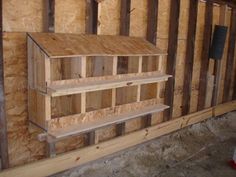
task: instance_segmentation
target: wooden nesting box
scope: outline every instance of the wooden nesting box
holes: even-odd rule
[[[160,72],[160,65],[158,61],[166,54],[142,38],[118,36],[86,35],[67,34],[45,33],[29,33],[27,37],[28,43],[28,73],[29,97],[28,101],[29,109],[29,120],[46,131],[48,135],[57,139],[88,132],[114,124],[119,124],[135,118],[165,110],[168,106],[158,103],[157,94],[157,86],[153,96],[147,96],[143,93],[145,89],[145,85],[152,84],[168,80],[170,76]]]

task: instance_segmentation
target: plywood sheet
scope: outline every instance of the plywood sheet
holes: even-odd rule
[[[156,55],[164,55],[166,54],[142,38],[132,37],[119,36],[105,35],[85,35],[54,33],[29,33],[30,36],[50,58],[74,57],[83,56],[138,56],[145,55],[143,56]]]
[[[42,32],[43,28],[43,0],[3,0],[3,31],[12,32]]]
[[[130,36],[135,36],[144,37],[146,36],[147,26],[147,2],[149,1],[145,0],[133,0],[135,1],[131,1],[131,5],[130,20]]]
[[[84,33],[85,31],[85,11],[86,1],[84,0],[56,0],[55,3],[55,32],[62,33]]]
[[[120,0],[104,0],[98,3],[98,34],[109,35],[117,35],[119,34],[120,26]]]

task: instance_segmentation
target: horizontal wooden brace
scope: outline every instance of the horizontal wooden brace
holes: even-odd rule
[[[227,112],[236,110],[236,100],[234,101],[222,104],[191,114],[162,123],[136,132],[107,141],[88,147],[80,149],[70,152],[62,154],[52,158],[42,160],[32,163],[10,169],[4,170],[0,173],[0,177],[18,176],[25,177],[42,177],[51,175],[74,167],[79,166],[92,161],[106,156],[119,151],[129,148],[138,144],[146,142],[150,140],[170,133],[193,124],[198,123],[212,117],[221,115],[227,113]]]

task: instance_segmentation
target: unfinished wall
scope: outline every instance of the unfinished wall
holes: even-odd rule
[[[31,127],[29,128],[27,112],[27,69],[26,32],[43,32],[43,0],[3,0],[4,38],[4,71],[5,83],[6,105],[6,111],[8,124],[9,153],[10,157],[10,165],[14,166],[40,159],[45,157],[45,144],[36,141],[37,129]],[[56,0],[55,11],[55,32],[72,33],[85,33],[85,12],[86,0]],[[176,74],[174,105],[174,117],[179,117],[181,114],[183,91],[184,71],[186,48],[189,0],[181,0],[180,25],[179,29]],[[98,34],[119,35],[120,4],[120,0],[99,0],[98,27]],[[201,59],[201,53],[204,25],[204,16],[205,4],[201,2],[198,9],[198,17],[197,32],[195,50],[193,76],[191,102],[191,112],[195,112],[197,109],[198,91]],[[131,0],[130,36],[146,37],[147,13],[147,0]],[[171,0],[163,0],[159,3],[158,14],[157,41],[157,46],[167,52],[168,42],[169,14]],[[70,139],[57,144],[57,150],[59,153],[74,149],[83,145],[84,137],[79,137]],[[114,136],[114,126],[99,133],[100,139],[106,139]],[[140,120],[137,120],[127,123],[127,132],[132,131],[140,127]],[[219,6],[214,6],[214,24],[219,24]],[[224,74],[226,59],[226,53],[223,59],[223,64],[222,75]],[[231,13],[229,10],[226,17],[228,26]],[[162,88],[160,101],[163,101],[164,92]],[[152,123],[158,123],[162,121],[159,117]],[[223,89],[220,90],[220,95],[222,101]],[[224,77],[222,77],[221,84],[223,88]],[[163,61],[163,70],[165,70],[165,61]]]

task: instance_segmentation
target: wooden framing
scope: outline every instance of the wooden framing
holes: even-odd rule
[[[117,135],[123,135],[125,132],[125,122],[145,115],[163,111],[170,107],[158,103],[156,98],[154,99],[141,100],[141,85],[160,82],[167,81],[170,75],[163,74],[158,71],[142,72],[142,68],[143,56],[158,57],[166,54],[145,40],[137,37],[124,37],[101,35],[97,36],[93,35],[83,35],[51,33],[29,33],[28,37],[29,93],[29,116],[31,121],[43,129],[48,134],[47,143],[48,155],[51,157],[56,155],[55,143],[62,139],[83,134],[88,134],[87,145],[97,144],[98,140],[96,140],[96,130],[110,126],[117,125]],[[129,56],[138,62],[138,71],[133,71],[127,74],[117,74],[117,61],[120,56]],[[89,57],[94,57],[93,60],[100,59],[104,60],[100,68],[104,66],[103,64],[107,61],[108,65],[106,76],[103,72],[96,76],[87,77],[87,59],[92,59]],[[118,103],[116,101],[117,97],[116,88],[126,88],[130,86],[136,86],[139,88],[137,94],[137,100]],[[108,95],[110,104],[105,107],[100,107],[96,105],[89,105],[89,94],[92,92],[102,91],[109,90],[112,92]],[[112,47],[116,42],[120,44],[125,43],[125,47]],[[145,125],[150,127],[151,121],[151,115],[147,117],[150,119]],[[64,45],[71,46],[69,50],[63,47]],[[66,104],[68,108],[64,109]],[[129,70],[133,70],[132,66]]]
[[[219,96],[219,91],[221,76],[222,65],[222,61],[220,60],[215,60],[214,67],[214,85],[213,90],[212,101],[211,105],[213,106],[217,105]],[[226,25],[227,10],[228,6],[226,5],[221,5],[220,8],[220,13],[219,24],[224,26],[225,25]]]
[[[130,26],[130,16],[131,0],[121,0],[120,3],[120,32],[119,30],[120,35],[129,36]],[[128,66],[127,57],[119,57],[118,60],[118,68],[125,68],[123,69],[128,70]],[[116,127],[116,132],[117,136],[120,136],[125,134],[125,121],[124,123],[118,124]]]
[[[134,132],[124,136],[120,137],[88,147],[77,150],[71,152],[56,156],[56,157],[39,161],[29,164],[7,170],[0,173],[0,177],[18,176],[31,177],[42,177],[51,175],[68,169],[82,165],[97,159],[102,158],[116,152],[129,148],[138,144],[143,143],[161,136],[165,135],[183,128],[205,120],[212,117],[219,116],[228,112],[236,110],[236,100],[228,103],[218,105],[214,107],[210,108],[191,114],[174,119],[170,121],[159,124],[142,130]]]
[[[205,14],[205,18],[203,42],[201,57],[202,59],[201,63],[200,76],[199,90],[198,103],[197,110],[199,111],[204,109],[205,108],[205,104],[207,85],[207,78],[209,63],[209,51],[211,40],[212,27],[213,11],[213,4],[211,1],[207,1],[206,6]]]
[[[190,109],[190,102],[192,86],[192,80],[193,68],[194,56],[195,42],[196,30],[197,20],[198,4],[198,0],[192,0],[190,1],[189,12],[188,31],[187,38],[186,57],[185,62],[186,62],[185,66],[184,77],[183,96],[183,100],[182,115],[186,115],[189,113]]]
[[[2,12],[2,0],[0,0],[0,33],[1,31],[0,38],[0,159],[1,163],[0,168],[5,169],[9,167],[8,147],[7,130],[7,125],[5,109],[5,101],[4,82],[4,71],[3,52],[3,33]]]
[[[158,12],[158,2],[160,1],[156,0],[150,0],[148,1],[148,5],[147,9],[148,7],[147,13],[148,11],[147,17],[148,21],[147,19],[147,33],[146,38],[147,40],[155,45],[156,45],[157,32],[157,28]]]
[[[44,16],[44,32],[53,32],[55,31],[54,22],[55,24],[54,20],[55,6],[55,0],[44,0],[44,9],[45,7],[44,11],[45,9]]]
[[[86,28],[85,32],[88,34],[96,34],[97,32],[98,16],[98,2],[95,0],[86,0],[86,25],[85,29]]]
[[[179,23],[180,7],[180,0],[175,0],[171,2],[170,14],[169,31],[168,48],[167,65],[166,73],[172,75],[172,78],[169,78],[169,79],[166,85],[165,92],[165,98],[164,103],[169,105],[170,107],[170,109],[165,111],[164,114],[164,120],[169,120],[172,118],[173,108],[174,93],[175,81],[175,73],[176,61],[177,55],[176,57],[177,52],[178,34]]]
[[[236,33],[236,8],[234,8],[232,9],[231,22],[230,29],[229,40],[228,53],[226,66],[225,77],[224,87],[223,94],[223,102],[226,102],[231,100],[230,95],[230,87],[232,80],[232,73],[234,61],[235,51]]]

